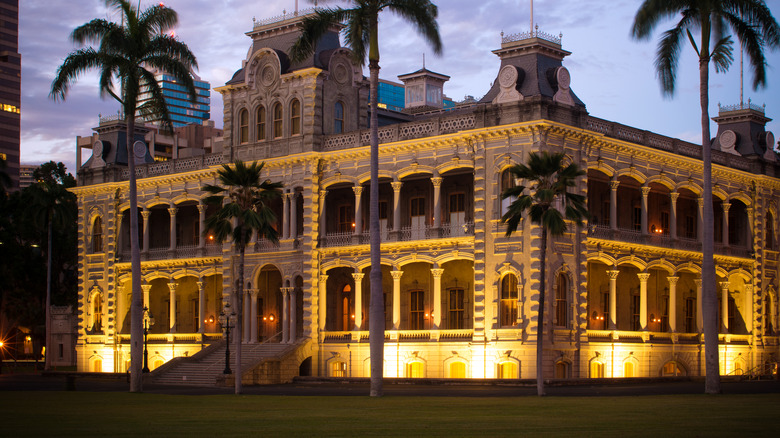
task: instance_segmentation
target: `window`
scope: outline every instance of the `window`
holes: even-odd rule
[[[344,106],[342,102],[336,102],[334,106],[334,133],[338,134],[343,132],[344,128]]]
[[[662,369],[662,376],[685,376],[686,374],[685,370],[676,362],[667,362]]]
[[[660,325],[660,331],[665,332],[669,331],[669,296],[664,294],[661,298],[661,303],[662,309],[661,311],[662,315]]]
[[[604,376],[604,364],[601,362],[593,361],[591,362],[590,371],[590,377],[593,378],[603,378]]]
[[[736,318],[736,308],[735,301],[733,297],[729,296],[727,305],[728,307],[727,321],[728,325],[728,333],[736,333],[736,328],[735,324]]]
[[[627,360],[624,364],[624,377],[629,378],[636,377],[635,372],[635,365],[631,360]]]
[[[744,370],[742,361],[740,360],[735,360],[734,363],[734,369],[732,373],[734,375],[740,375],[744,374]]]
[[[684,309],[685,321],[684,320],[685,328],[686,333],[695,333],[696,331],[695,321],[696,317],[695,304],[695,298],[689,297],[685,299]]]
[[[412,330],[424,330],[424,318],[425,314],[424,309],[424,291],[420,290],[412,290],[410,293],[410,305],[409,328]]]
[[[636,331],[640,330],[640,314],[639,316],[640,308],[640,295],[632,293],[631,296],[631,315],[632,313],[631,322],[631,326],[630,330]]]
[[[610,226],[611,210],[610,201],[611,200],[607,199],[602,201],[601,221],[600,225],[605,226]]]
[[[92,252],[97,253],[102,252],[103,245],[102,238],[102,218],[98,215],[93,222],[92,233]]]
[[[447,323],[448,329],[464,329],[464,316],[465,312],[464,299],[464,290],[461,288],[454,288],[449,290],[449,311]]]
[[[560,327],[568,327],[568,321],[567,297],[568,283],[565,273],[560,273],[558,276],[558,282],[555,301],[556,310],[556,325]]]
[[[346,366],[347,366],[346,362],[338,361],[331,363],[331,377],[346,377]]]
[[[603,325],[602,329],[606,330],[609,326],[610,316],[610,303],[609,305],[610,296],[609,292],[604,292],[602,295],[602,307],[603,321]]]
[[[695,218],[689,215],[685,215],[685,238],[692,239],[696,239],[696,227]]]
[[[465,233],[464,227],[466,223],[465,202],[465,193],[453,193],[449,195],[449,221],[452,235],[464,235]]]
[[[411,232],[411,239],[421,239],[425,237],[426,215],[426,206],[424,197],[416,197],[410,199]]]
[[[418,360],[414,362],[407,363],[406,368],[406,377],[411,378],[425,378],[424,371],[424,364]]]
[[[242,109],[239,113],[239,143],[242,144],[248,143],[249,139],[249,117],[247,109]]]
[[[774,240],[775,242],[774,219],[773,214],[769,211],[767,215],[766,232],[766,249],[774,249],[775,245]]]
[[[92,329],[94,333],[102,330],[102,320],[103,314],[102,297],[100,293],[94,294],[93,303],[93,325]]]
[[[352,311],[352,289],[350,284],[346,284],[342,289],[342,331],[350,331],[353,325],[352,320],[353,316]]]
[[[338,232],[343,233],[352,232],[354,229],[354,208],[351,204],[339,206],[338,213]]]
[[[632,211],[632,227],[634,231],[641,231],[641,219],[642,215],[640,207],[634,207]]]
[[[102,366],[102,360],[100,359],[94,359],[92,363],[92,372],[101,372],[103,371]]]
[[[506,361],[498,364],[497,374],[498,374],[497,378],[504,379],[509,379],[518,378],[518,365],[514,362]]]
[[[451,363],[449,368],[450,372],[450,378],[466,378],[466,368],[465,363],[460,361],[456,361]]]
[[[774,323],[771,310],[772,308],[772,300],[769,293],[766,293],[763,301],[763,317],[765,332],[765,336],[774,336]]]
[[[501,173],[501,192],[499,196],[501,204],[500,212],[501,216],[507,213],[509,207],[514,200],[517,198],[513,196],[512,197],[502,198],[502,195],[506,190],[515,186],[515,181],[514,176],[508,169]]]
[[[258,106],[256,113],[256,140],[261,141],[266,139],[266,110],[264,106]]]
[[[555,366],[555,379],[565,379],[570,377],[570,367],[568,362],[562,361],[558,361]]]
[[[295,99],[291,102],[290,111],[290,135],[301,135],[301,105],[299,99]]]
[[[500,327],[511,327],[516,325],[518,316],[518,286],[517,277],[513,274],[509,274],[504,276],[501,283],[500,320]]]
[[[273,138],[279,138],[283,136],[283,132],[282,128],[283,126],[282,121],[283,115],[282,106],[280,103],[276,103],[273,108]]]
[[[666,235],[670,234],[669,226],[670,228],[669,221],[669,212],[663,211],[660,216],[662,233]]]

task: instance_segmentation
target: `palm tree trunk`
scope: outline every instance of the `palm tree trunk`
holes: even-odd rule
[[[547,227],[542,225],[541,233],[540,252],[540,275],[539,300],[537,338],[537,355],[536,360],[537,378],[537,396],[545,396],[543,374],[543,356],[545,307],[546,261],[547,231]]]
[[[239,264],[238,269],[239,273],[237,293],[237,316],[235,332],[235,375],[235,394],[242,394],[242,372],[241,365],[242,353],[241,348],[242,344],[243,324],[243,300],[245,249],[243,242],[239,242]],[[281,317],[282,321],[284,321],[284,316]]]
[[[379,65],[377,60],[371,60],[369,64],[370,76],[370,193],[369,205],[370,213],[369,223],[371,268],[370,275],[370,288],[371,294],[369,314],[369,327],[371,371],[370,382],[370,396],[379,397],[383,395],[383,363],[385,318],[384,311],[384,300],[382,287],[381,250],[381,239],[379,231],[379,219],[378,146],[378,119],[377,114]]]
[[[708,107],[708,90],[709,58],[708,51],[709,39],[704,37],[705,30],[709,36],[709,26],[703,26],[702,55],[699,62],[700,78],[701,121],[702,129],[703,196],[704,206],[703,212],[702,249],[702,303],[705,349],[705,393],[716,394],[721,392],[719,370],[719,355],[716,287],[715,279],[714,244],[714,227],[712,197],[712,181],[711,146]]]
[[[135,157],[133,152],[134,128],[134,107],[129,111],[125,107],[125,116],[127,120],[127,131],[126,140],[129,175],[130,244],[131,248],[131,281],[132,287],[131,298],[131,343],[130,352],[131,356],[130,375],[130,392],[141,392],[143,382],[142,377],[143,333],[142,314],[143,302],[141,288],[141,262],[140,257],[137,191],[135,169]]]
[[[50,211],[48,219],[47,267],[47,276],[45,320],[45,349],[44,370],[49,370],[51,366],[51,313],[51,292],[52,270],[52,237],[53,233],[52,214]]]

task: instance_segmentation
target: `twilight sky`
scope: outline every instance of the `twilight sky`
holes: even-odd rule
[[[662,31],[672,27],[672,22],[662,23],[651,40],[639,42],[630,39],[629,30],[639,2],[635,0],[535,0],[534,21],[541,31],[556,35],[563,33],[563,48],[573,54],[563,60],[572,77],[572,89],[585,104],[591,115],[700,144],[700,118],[697,63],[690,45],[685,46],[678,73],[677,91],[673,99],[663,97],[654,71],[653,60],[658,37]],[[22,0],[20,4],[20,52],[22,56],[22,115],[21,158],[22,164],[39,164],[48,160],[63,161],[75,175],[75,143],[77,135],[88,136],[98,123],[98,115],[117,113],[118,105],[114,100],[100,100],[95,73],[84,75],[71,90],[65,102],[53,102],[48,95],[56,69],[70,52],[77,48],[69,40],[70,31],[96,17],[118,20],[118,14],[106,9],[103,0],[54,1],[50,0]],[[478,99],[487,92],[498,71],[499,60],[491,51],[500,48],[500,32],[509,34],[527,31],[529,27],[529,0],[434,0],[439,8],[439,25],[444,47],[444,55],[435,58],[410,27],[389,13],[381,17],[380,30],[381,78],[397,81],[397,76],[420,69],[424,51],[427,69],[451,76],[444,89],[446,95],[457,101],[470,94]],[[199,61],[198,75],[215,87],[223,85],[241,65],[251,41],[244,33],[252,30],[252,17],[258,20],[292,12],[296,0],[166,0],[165,4],[180,13],[176,35],[189,46]],[[776,119],[766,127],[780,137],[780,51],[767,53],[767,88],[757,91],[752,90],[749,68],[745,69],[744,99],[760,105],[766,104],[766,116]],[[738,56],[728,73],[710,76],[710,117],[717,115],[718,103],[726,105],[739,103],[739,61]],[[222,126],[222,97],[212,90],[211,115],[217,126]],[[768,2],[776,18],[780,19],[780,3],[776,0]],[[301,10],[312,6],[307,0],[299,0]],[[142,9],[154,3],[141,0]],[[713,122],[711,127],[713,137],[717,129]],[[333,0],[325,5],[342,4]]]

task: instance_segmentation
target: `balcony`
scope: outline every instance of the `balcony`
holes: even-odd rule
[[[395,242],[448,238],[469,237],[474,235],[474,226],[473,222],[459,224],[444,224],[439,228],[427,225],[419,227],[403,227],[397,232],[386,230],[382,232],[382,241]],[[361,235],[350,232],[327,233],[325,237],[320,239],[320,247],[334,247],[358,245],[364,245],[369,243],[370,236],[368,231],[364,231]]]
[[[632,229],[613,229],[608,226],[598,225],[591,225],[588,234],[589,238],[609,240],[681,250],[685,251],[702,252],[701,242],[696,239],[684,238],[680,237],[676,239],[667,234],[648,234],[644,235],[640,232]],[[749,248],[719,244],[715,244],[714,250],[716,254],[744,258],[753,258],[753,251]]]
[[[473,335],[473,329],[451,329],[447,330],[385,330],[385,341],[412,342],[423,342],[433,340],[456,341],[471,342]],[[369,331],[332,331],[324,333],[324,343],[332,343],[369,342]]]

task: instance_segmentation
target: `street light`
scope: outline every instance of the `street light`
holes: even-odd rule
[[[143,310],[144,329],[144,347],[143,366],[142,373],[149,373],[150,371],[148,364],[148,330],[150,326],[154,325],[154,319],[148,307],[144,306],[142,310]]]
[[[234,327],[231,324],[231,319],[233,319],[237,316],[235,312],[230,312],[231,308],[230,303],[226,303],[223,310],[219,316],[219,320],[225,330],[226,343],[225,364],[225,368],[222,374],[232,374],[229,363],[230,353],[230,329]]]

